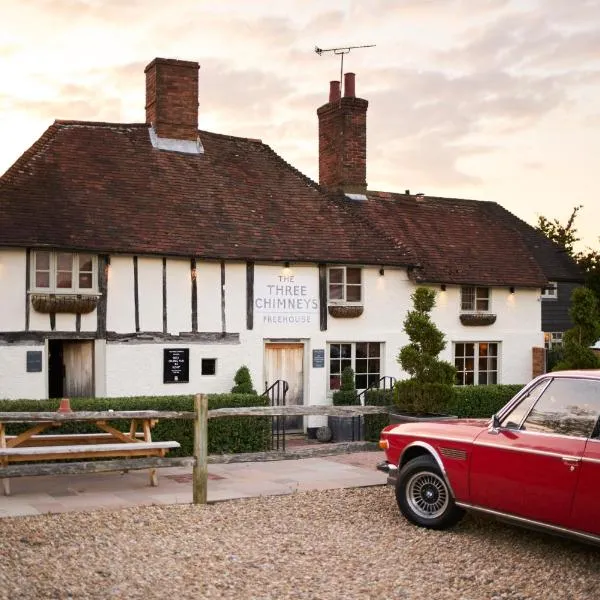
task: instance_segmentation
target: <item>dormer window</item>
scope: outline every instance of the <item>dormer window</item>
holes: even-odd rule
[[[362,270],[358,267],[343,267],[330,267],[328,270],[328,291],[330,304],[349,304],[358,305],[362,304]]]
[[[86,253],[53,252],[48,251],[34,251],[32,255],[32,291],[56,294],[87,294],[96,292],[97,270],[97,261],[96,256]]]
[[[468,312],[489,312],[490,308],[490,290],[488,287],[466,286],[461,287],[461,311]]]

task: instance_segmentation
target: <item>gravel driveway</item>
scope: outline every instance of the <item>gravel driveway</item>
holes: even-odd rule
[[[380,486],[368,488],[319,491],[224,502],[205,506],[180,505],[0,519],[0,598],[5,599],[137,599],[301,599],[497,599],[594,599],[600,596],[600,549],[504,525],[488,519],[470,516],[450,532],[434,532],[413,527],[399,516],[391,488]]]

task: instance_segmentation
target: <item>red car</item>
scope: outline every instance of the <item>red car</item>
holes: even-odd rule
[[[490,420],[466,419],[427,421],[388,426],[381,432],[380,447],[385,450],[386,461],[376,467],[388,474],[388,483],[395,485],[397,502],[403,515],[414,524],[434,529],[444,529],[458,522],[466,509],[480,511],[527,526],[540,527],[555,533],[572,535],[600,544],[600,370],[550,372],[534,379]]]

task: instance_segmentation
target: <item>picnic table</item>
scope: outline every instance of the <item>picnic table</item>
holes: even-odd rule
[[[68,404],[62,403],[62,410],[55,412],[38,412],[0,413],[0,468],[5,467],[12,463],[36,461],[51,461],[69,459],[152,457],[164,457],[168,450],[181,446],[177,441],[152,441],[151,431],[158,421],[156,411],[100,411],[96,412],[80,411],[71,411]],[[59,434],[45,433],[67,422],[84,422],[92,424],[98,431],[93,433]],[[25,431],[15,435],[8,435],[5,428],[8,423],[27,423]],[[110,424],[117,419],[128,421],[128,430],[122,431]],[[150,485],[154,486],[158,485],[157,468],[150,468]],[[115,470],[127,470],[127,461],[115,461]],[[10,495],[9,478],[2,478],[4,494]]]

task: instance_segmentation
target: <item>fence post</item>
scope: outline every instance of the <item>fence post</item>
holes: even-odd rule
[[[208,399],[206,394],[196,394],[194,398],[195,417],[194,420],[194,453],[195,461],[193,469],[193,504],[206,504],[207,500],[208,460]]]

